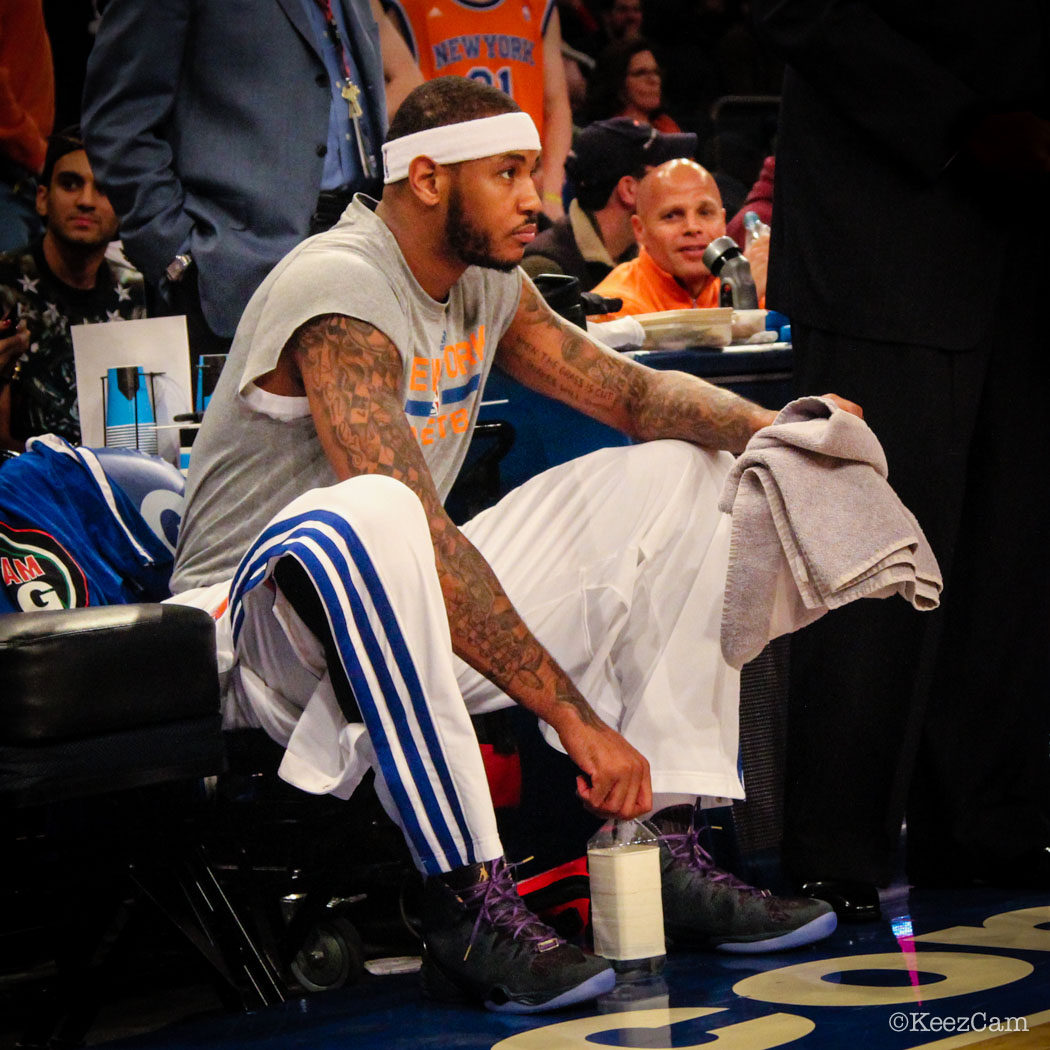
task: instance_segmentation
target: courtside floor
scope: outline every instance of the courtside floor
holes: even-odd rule
[[[1015,893],[993,890],[901,891],[883,894],[883,922],[841,926],[832,937],[811,948],[753,958],[702,953],[672,954],[667,961],[664,984],[646,988],[638,1002],[579,1010],[521,1018],[487,1013],[480,1009],[427,1003],[420,996],[417,975],[365,976],[359,984],[243,1015],[209,1010],[144,1035],[99,1044],[121,1048],[245,1050],[419,1050],[432,1047],[489,1050],[596,1050],[603,1047],[750,1050],[790,1047],[800,1050],[943,1050],[1050,1050],[1050,893]]]

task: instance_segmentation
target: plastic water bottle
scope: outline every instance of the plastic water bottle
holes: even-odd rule
[[[743,221],[745,229],[745,252],[755,240],[761,237],[768,237],[771,231],[769,225],[762,221],[756,212],[750,210],[745,213]]]
[[[665,959],[665,945],[661,885],[660,851],[656,833],[640,821],[607,821],[588,843],[588,863],[595,953],[611,961],[619,982],[641,980],[662,972]]]

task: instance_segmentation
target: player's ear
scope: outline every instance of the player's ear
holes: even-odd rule
[[[407,180],[413,192],[422,203],[428,206],[434,206],[440,202],[444,191],[445,173],[444,166],[425,156],[418,156],[410,162]]]

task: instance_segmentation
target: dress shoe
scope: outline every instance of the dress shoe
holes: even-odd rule
[[[841,879],[808,880],[799,887],[802,896],[824,900],[831,905],[840,919],[845,922],[860,922],[877,921],[881,915],[879,894],[874,884],[858,881]]]

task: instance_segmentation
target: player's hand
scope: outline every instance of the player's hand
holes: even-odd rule
[[[577,778],[577,794],[586,808],[600,818],[632,819],[652,810],[652,793],[649,765],[646,759],[618,733],[592,715],[593,722],[576,721],[560,731],[560,739],[567,752],[582,772]]]
[[[863,409],[855,403],[832,393],[822,395],[827,399],[835,403],[839,408],[852,414],[862,419],[864,418]]]

